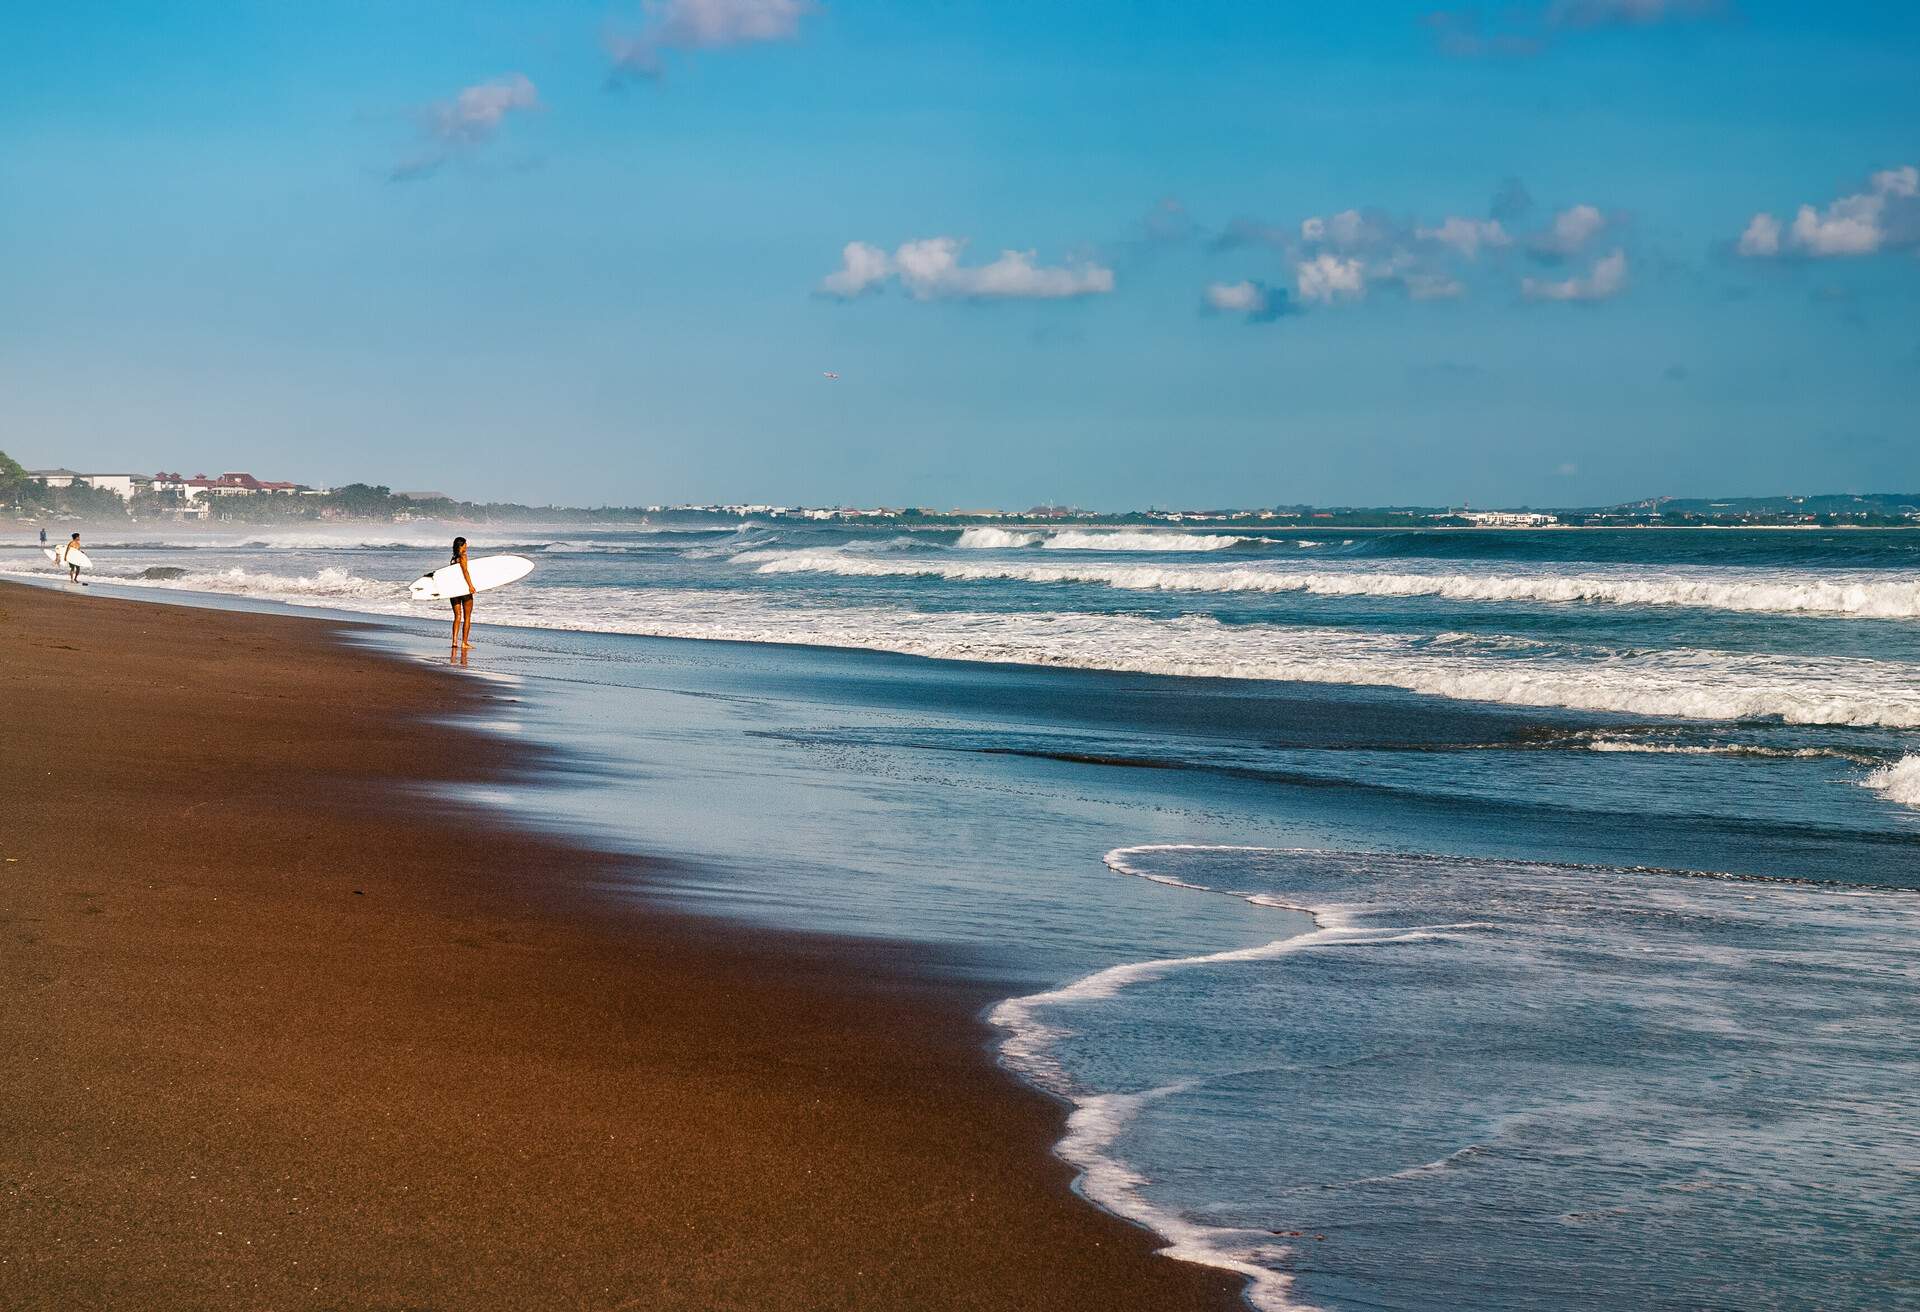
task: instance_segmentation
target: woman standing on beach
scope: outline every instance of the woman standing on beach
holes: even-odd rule
[[[452,614],[452,640],[454,645],[462,648],[471,647],[470,636],[473,602],[473,582],[468,568],[467,551],[467,538],[458,535],[453,541],[451,563],[459,565],[468,590],[465,595],[451,598]]]

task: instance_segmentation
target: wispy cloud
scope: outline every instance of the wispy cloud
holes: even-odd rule
[[[389,180],[404,181],[429,176],[457,154],[479,148],[497,137],[510,115],[541,108],[536,86],[524,74],[516,73],[466,87],[450,99],[429,105],[419,116],[424,146],[389,170]]]
[[[1452,249],[1465,258],[1474,259],[1483,247],[1491,249],[1503,248],[1512,244],[1512,239],[1497,219],[1483,220],[1454,216],[1450,216],[1434,228],[1416,228],[1416,236],[1421,240],[1434,242]]]
[[[960,299],[972,300],[1063,299],[1110,293],[1116,285],[1112,269],[1088,260],[1055,265],[1038,264],[1035,251],[1005,250],[991,262],[971,266],[960,263],[967,242],[947,235],[904,242],[890,254],[878,246],[857,240],[843,247],[841,267],[821,280],[819,293],[850,300],[895,282],[915,300]]]
[[[1551,0],[1545,6],[1502,7],[1491,20],[1479,7],[1433,10],[1420,17],[1442,54],[1461,59],[1524,58],[1542,54],[1558,36],[1609,28],[1646,28],[1670,22],[1706,20],[1728,16],[1732,8],[1722,0]]]
[[[644,21],[636,32],[610,31],[604,41],[612,63],[611,77],[617,82],[636,77],[656,78],[663,72],[666,52],[714,49],[797,39],[802,19],[819,10],[814,0],[649,0],[644,7]]]
[[[1862,191],[1839,197],[1822,207],[1803,203],[1789,224],[1766,212],[1756,213],[1733,245],[1737,255],[1762,259],[1785,256],[1807,258],[1860,256],[1920,246],[1920,167],[1905,165],[1874,172]]]
[[[1556,0],[1546,9],[1545,20],[1548,27],[1586,29],[1602,27],[1652,26],[1663,22],[1707,19],[1726,16],[1731,8],[1722,0]]]
[[[1420,20],[1432,36],[1438,49],[1450,57],[1464,59],[1505,58],[1524,58],[1539,54],[1545,46],[1544,38],[1536,32],[1509,26],[1490,26],[1478,9],[1436,10],[1424,14]]]
[[[1628,276],[1628,261],[1624,250],[1616,250],[1596,261],[1587,275],[1560,280],[1546,280],[1529,277],[1522,280],[1522,295],[1530,301],[1589,302],[1611,299],[1626,288]]]
[[[1147,240],[1160,243],[1182,242],[1192,237],[1196,230],[1196,224],[1184,204],[1177,197],[1167,196],[1157,202],[1144,218],[1142,226]]]
[[[1495,193],[1489,205],[1489,213],[1492,218],[1509,223],[1521,220],[1533,207],[1533,198],[1523,182],[1517,176],[1505,179]]]

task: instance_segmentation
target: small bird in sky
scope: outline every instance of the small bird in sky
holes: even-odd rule
[[[838,380],[840,376],[837,372],[823,371],[822,377],[828,380]]]

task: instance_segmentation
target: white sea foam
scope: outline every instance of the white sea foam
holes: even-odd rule
[[[1040,544],[1045,549],[1120,552],[1208,552],[1221,550],[1257,540],[1246,536],[1178,533],[1159,531],[1070,531],[1055,533]]]
[[[1847,657],[1800,657],[1693,649],[1630,651],[1601,647],[1488,652],[1401,634],[1301,626],[1223,623],[1203,615],[1161,620],[1125,614],[929,612],[900,607],[799,605],[736,591],[554,586],[508,588],[489,594],[479,613],[482,623],[669,637],[871,649],[939,659],[1051,666],[1187,677],[1220,677],[1393,688],[1449,699],[1723,721],[1778,719],[1790,723],[1920,728],[1920,686],[1908,664]],[[327,568],[309,576],[286,576],[235,569],[168,580],[111,580],[128,586],[221,592],[377,613],[425,615],[431,609],[407,600],[402,582],[386,583]]]
[[[1463,573],[1390,571],[1367,567],[1305,571],[1258,565],[1237,567],[1132,565],[1090,562],[1057,565],[1021,562],[975,562],[936,560],[882,560],[855,558],[829,548],[754,556],[762,573],[813,573],[859,577],[930,577],[958,581],[1020,581],[1043,584],[1082,583],[1129,590],[1208,593],[1301,593],[1324,596],[1397,598],[1424,597],[1481,602],[1592,603],[1653,607],[1685,607],[1742,612],[1831,615],[1868,619],[1920,619],[1920,581],[1903,578],[1849,576],[1833,578],[1774,572],[1645,575],[1641,574]],[[1240,539],[1219,539],[1224,546]]]
[[[1160,1234],[1167,1242],[1160,1252],[1178,1259],[1235,1272],[1249,1278],[1248,1301],[1264,1312],[1309,1312],[1311,1306],[1293,1298],[1291,1277],[1280,1268],[1291,1250],[1267,1231],[1204,1225],[1173,1209],[1157,1206],[1146,1194],[1147,1179],[1112,1151],[1120,1133],[1145,1105],[1185,1091],[1189,1084],[1176,1084],[1136,1093],[1090,1093],[1076,1088],[1053,1054],[1057,1045],[1071,1034],[1071,1014],[1076,1005],[1110,998],[1126,988],[1186,970],[1278,958],[1318,948],[1418,941],[1435,937],[1435,927],[1373,931],[1350,924],[1339,906],[1313,908],[1314,925],[1295,935],[1252,947],[1190,956],[1130,962],[1100,970],[1058,988],[999,1003],[989,1021],[1008,1032],[1000,1050],[1005,1061],[1025,1077],[1073,1103],[1066,1134],[1055,1151],[1080,1171],[1080,1188],[1093,1201]],[[1104,859],[1113,870],[1174,887],[1204,892],[1216,892],[1147,869],[1132,858],[1163,851],[1271,851],[1267,850],[1163,845],[1114,849]],[[1277,899],[1258,893],[1229,893],[1261,906],[1284,906]]]
[[[1121,552],[1202,552],[1219,550],[1258,540],[1242,536],[1197,534],[1148,530],[1013,530],[990,527],[965,528],[954,545],[958,548],[995,550],[1022,549],[1036,546],[1050,550]]]
[[[1314,1312],[1314,1307],[1292,1296],[1293,1278],[1274,1267],[1287,1258],[1290,1249],[1265,1231],[1203,1226],[1173,1210],[1155,1206],[1145,1195],[1146,1178],[1111,1153],[1113,1142],[1144,1105],[1185,1089],[1176,1085],[1142,1092],[1089,1095],[1077,1099],[1056,1153],[1080,1170],[1079,1187],[1088,1198],[1112,1212],[1149,1228],[1167,1241],[1160,1253],[1180,1260],[1231,1271],[1248,1278],[1247,1300],[1262,1312]]]
[[[1861,781],[1863,785],[1879,792],[1889,800],[1904,806],[1920,809],[1920,756],[1908,755],[1896,762],[1884,766],[1872,772]]]
[[[1809,759],[1824,758],[1856,761],[1862,759],[1859,754],[1828,748],[1782,748],[1742,744],[1683,744],[1652,742],[1629,738],[1599,738],[1586,743],[1587,750],[1604,753],[1704,756],[1717,755],[1783,759]]]
[[[665,590],[621,594],[620,614],[586,615],[580,609],[605,603],[590,590],[548,589],[547,593],[578,592],[529,622],[670,636],[879,649],[941,659],[1047,665],[1193,677],[1223,677],[1389,687],[1446,698],[1714,720],[1779,719],[1790,723],[1920,727],[1920,692],[1907,665],[1855,658],[1779,656],[1698,650],[1626,652],[1604,649],[1496,657],[1432,647],[1405,635],[1270,625],[1229,625],[1201,615],[1162,620],[1127,615],[943,612],[874,607],[816,608],[777,605],[736,594],[694,594]]]
[[[234,567],[222,570],[206,571],[189,570],[174,578],[121,577],[101,571],[89,576],[93,581],[135,587],[262,597],[293,602],[331,601],[353,603],[355,608],[385,599],[398,603],[405,602],[405,584],[366,579],[341,568],[326,566],[309,575],[286,575]]]
[[[1009,530],[993,527],[971,527],[962,530],[955,544],[957,548],[990,550],[1007,549],[1019,549],[1033,546],[1045,536],[1042,532]]]

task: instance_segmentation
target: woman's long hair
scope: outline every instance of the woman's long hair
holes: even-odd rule
[[[467,544],[467,539],[463,536],[458,536],[453,540],[452,552],[450,563],[457,563],[459,559],[461,551]]]

